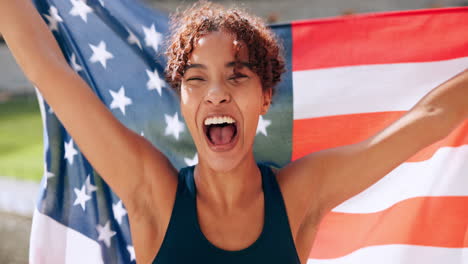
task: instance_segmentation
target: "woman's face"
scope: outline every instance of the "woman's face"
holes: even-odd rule
[[[238,57],[243,65],[234,73],[235,52],[234,47],[234,37],[230,34],[223,32],[214,32],[200,38],[189,58],[188,64],[181,83],[181,110],[197,148],[199,160],[215,171],[226,172],[238,166],[242,161],[254,156],[252,150],[259,116],[267,112],[271,99],[271,92],[263,92],[259,77],[249,68],[247,48],[242,47],[239,52]]]

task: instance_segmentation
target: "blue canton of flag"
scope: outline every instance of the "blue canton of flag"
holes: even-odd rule
[[[176,168],[194,165],[198,162],[196,150],[180,112],[178,97],[164,80],[163,71],[166,63],[164,41],[168,33],[168,16],[130,0],[34,0],[36,7],[53,33],[71,67],[84,79],[99,98],[123,124],[150,141],[169,158]],[[30,251],[30,263],[135,263],[135,252],[132,244],[126,209],[122,202],[94,170],[38,91],[36,89],[40,104],[44,128],[44,141],[45,169],[32,228]],[[291,71],[285,74],[270,112],[260,119],[255,146],[255,155],[258,160],[270,162],[280,167],[290,161],[291,151],[292,104]],[[291,41],[289,25],[273,27],[286,46],[290,46]],[[287,65],[290,69],[290,49],[286,48]],[[132,175],[128,175],[128,180],[132,181]]]

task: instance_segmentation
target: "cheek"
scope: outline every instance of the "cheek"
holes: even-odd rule
[[[181,107],[183,110],[184,116],[187,116],[187,118],[191,116],[193,117],[195,114],[198,107],[200,98],[199,98],[197,94],[195,93],[193,88],[185,87],[181,87],[181,92],[180,96],[181,102]]]
[[[247,89],[245,89],[241,92],[242,93],[237,95],[237,99],[240,104],[242,104],[242,109],[244,109],[249,112],[249,115],[255,116],[260,114],[262,109],[263,101],[262,97],[261,88],[259,88],[255,86],[247,87]]]
[[[181,87],[181,95],[180,93],[181,104],[180,106],[182,114],[188,127],[192,134],[193,133],[194,133],[196,129],[196,115],[198,108],[199,103],[198,105],[199,100],[193,92],[193,89],[186,87]]]
[[[193,113],[193,112],[191,108],[190,97],[188,92],[186,88],[181,87],[180,100],[181,105],[180,106],[181,112],[187,124],[189,124],[192,120],[194,117],[190,114]]]
[[[189,107],[193,107],[194,105],[198,105],[200,101],[203,101],[205,91],[204,87],[199,86],[195,86],[183,85],[181,88],[180,94],[181,98],[181,103],[188,106]]]
[[[256,132],[256,127],[258,123],[259,116],[261,113],[262,100],[261,93],[256,92],[251,90],[245,90],[245,93],[238,95],[236,99],[237,103],[243,114],[244,119],[245,131],[255,136]],[[254,89],[257,87],[249,87]]]
[[[184,87],[182,87],[181,90],[181,103],[184,105],[188,104],[189,94],[188,89]]]

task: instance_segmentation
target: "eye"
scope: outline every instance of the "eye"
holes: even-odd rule
[[[200,77],[191,77],[186,79],[187,82],[192,81],[204,81],[204,79]]]
[[[229,80],[231,80],[238,81],[245,78],[248,78],[248,76],[243,74],[236,74],[231,76],[230,75]]]

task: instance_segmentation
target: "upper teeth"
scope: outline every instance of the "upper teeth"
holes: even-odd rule
[[[223,116],[221,117],[209,117],[204,121],[204,125],[221,124],[226,123],[230,124],[235,123],[235,120],[232,118],[227,116]]]

